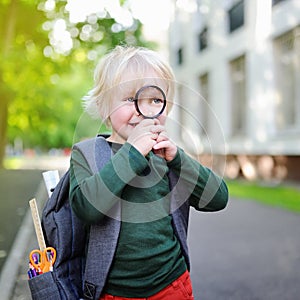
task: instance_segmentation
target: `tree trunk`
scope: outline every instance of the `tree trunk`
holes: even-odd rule
[[[15,34],[16,17],[17,5],[17,0],[11,0],[9,4],[2,20],[2,25],[6,24],[5,25],[4,33],[0,42],[0,45],[2,45],[2,49],[1,58],[4,62],[7,56],[8,56],[12,46]],[[6,142],[7,121],[8,117],[8,107],[10,100],[11,95],[7,89],[4,84],[3,75],[3,70],[1,70],[0,87],[0,168],[4,167],[3,166],[3,162],[5,154]]]
[[[5,154],[6,140],[7,121],[8,111],[8,102],[3,92],[0,95],[1,99],[0,110],[0,168],[3,168],[3,162]]]

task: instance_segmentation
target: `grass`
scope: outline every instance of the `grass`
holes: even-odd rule
[[[240,181],[227,181],[229,192],[231,197],[235,198],[244,199],[249,199],[257,201],[264,204],[274,206],[295,212],[300,213],[300,189],[295,188],[287,186],[280,185],[274,186],[264,186],[257,183]]]
[[[11,157],[9,158],[5,158],[4,161],[4,167],[7,169],[19,169],[22,165],[22,158],[16,157]]]

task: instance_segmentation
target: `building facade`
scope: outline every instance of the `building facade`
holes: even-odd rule
[[[300,0],[178,0],[173,2],[173,15],[170,26],[169,39],[170,60],[177,79],[177,89],[176,104],[173,111],[181,126],[175,126],[175,134],[186,144],[193,141],[190,151],[202,156],[226,156],[225,176],[235,178],[241,174],[250,179],[293,179],[300,180]]]

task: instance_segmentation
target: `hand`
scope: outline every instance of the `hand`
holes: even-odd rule
[[[153,147],[153,152],[157,155],[163,158],[167,161],[170,161],[174,159],[176,155],[177,151],[177,147],[169,138],[166,131],[164,130],[160,132],[156,140],[156,143]]]
[[[144,119],[133,129],[127,140],[128,144],[129,143],[137,149],[142,155],[146,156],[152,149],[155,144],[161,130],[162,130],[161,125],[159,125],[159,121],[156,119]]]

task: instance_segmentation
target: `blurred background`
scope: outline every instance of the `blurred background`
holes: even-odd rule
[[[169,61],[175,73],[177,93],[171,117],[170,130],[175,140],[197,159],[217,172],[227,180],[231,197],[246,198],[296,213],[300,210],[300,0],[292,0],[96,0],[0,0],[0,207],[0,272],[12,249],[17,234],[28,211],[28,202],[41,189],[42,171],[56,169],[67,170],[71,145],[78,140],[108,130],[100,122],[92,121],[82,112],[81,99],[93,85],[93,71],[99,59],[117,44],[144,46],[156,50]]]
[[[45,1],[31,0],[0,0],[0,43],[1,47],[0,78],[0,177],[1,184],[0,219],[0,268],[2,267],[11,247],[18,229],[28,208],[28,202],[35,194],[41,180],[43,170],[59,169],[62,171],[68,168],[70,149],[75,140],[95,135],[99,131],[105,130],[100,121],[96,122],[84,115],[81,103],[83,97],[93,85],[93,71],[99,59],[117,44],[126,44],[142,46],[159,49],[159,43],[148,36],[141,20],[146,24],[153,23],[152,17],[144,12],[145,7],[149,13],[159,3],[155,0],[151,5],[137,1],[61,1],[49,0]],[[162,21],[156,22],[150,31],[148,27],[149,36],[159,31],[159,36],[167,31],[168,21],[163,15],[168,16],[170,10],[167,6],[164,11],[152,13]],[[164,45],[168,44],[165,38]]]
[[[179,102],[189,102],[191,109],[201,122],[201,127],[194,133],[202,142],[201,152],[208,153],[211,146],[213,153],[226,154],[227,158],[225,173],[229,178],[236,178],[241,175],[248,179],[279,180],[299,180],[300,148],[299,138],[300,126],[300,61],[299,36],[300,32],[299,1],[283,0],[237,1],[231,1],[177,1],[169,31],[169,55],[178,80],[198,91],[205,100],[205,105],[198,99],[190,99],[186,92],[179,89]],[[188,124],[188,118],[178,114],[182,124]],[[222,140],[226,142],[224,149],[220,152]],[[220,139],[220,127],[222,128],[224,139]],[[212,117],[211,109],[219,121]],[[209,143],[205,142],[209,136]]]

